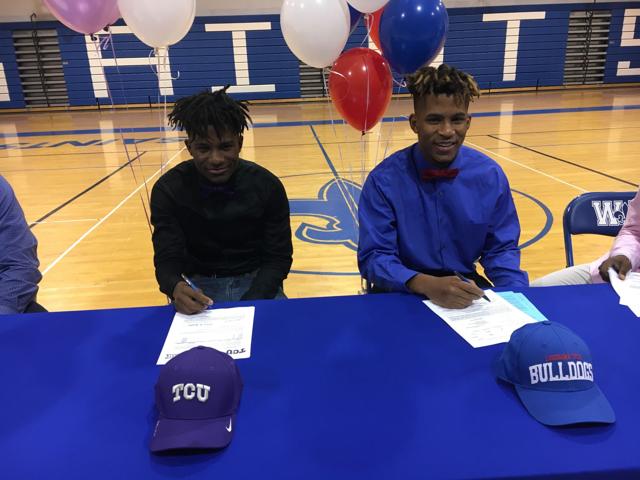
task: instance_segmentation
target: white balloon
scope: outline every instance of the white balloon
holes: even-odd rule
[[[196,0],[118,0],[118,6],[122,17],[133,33],[144,43],[154,48],[162,48],[179,42],[188,32],[194,21],[196,9]]]
[[[281,10],[280,19],[281,27],[285,41],[293,53],[301,60],[307,64],[319,68],[329,66],[338,58],[345,46],[350,32],[350,15],[346,0],[284,0]]]
[[[389,0],[348,0],[348,3],[357,10],[363,13],[372,13],[378,10],[388,3]]]

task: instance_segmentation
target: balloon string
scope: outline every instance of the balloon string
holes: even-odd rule
[[[370,33],[371,35],[372,24],[373,22],[369,19],[373,17],[370,13],[366,13],[365,15],[364,13],[364,19],[367,32],[361,43],[360,47],[364,46],[364,45],[366,41],[368,45],[369,44],[368,40],[371,40]]]
[[[156,98],[156,105],[161,105],[162,85],[162,80],[159,73],[165,70],[162,67],[162,59],[160,53],[160,49],[156,47],[150,50],[148,56],[150,69],[156,77],[158,82],[158,90]],[[163,105],[163,109],[158,109],[158,115],[157,124],[163,126],[164,131],[164,121],[163,112],[166,111],[166,96]],[[160,169],[162,175],[164,173],[165,153],[163,148],[160,158]],[[166,136],[166,130],[164,134]],[[154,57],[152,61],[152,56]]]
[[[160,83],[160,72],[165,73],[168,69],[168,47],[164,47],[162,48],[157,48],[151,49],[148,55],[150,69],[156,76]],[[172,76],[169,70],[169,78],[174,81],[180,78],[181,73],[178,69],[175,77]],[[151,56],[155,56],[155,64],[152,60]]]
[[[392,74],[392,79],[394,84],[398,86],[400,88],[406,88],[407,84],[406,83],[406,79],[403,78],[402,80],[396,80],[395,77],[394,78]],[[399,89],[398,92],[399,94]]]
[[[395,115],[392,115],[392,119],[391,126],[384,150],[382,159],[386,158],[389,146],[390,143],[392,138],[396,117]],[[402,84],[398,82],[393,82],[396,83],[398,87],[397,86],[396,99],[395,97],[396,105],[399,100],[400,89],[402,85]]]
[[[126,106],[127,110],[129,109],[129,105],[124,86],[123,75],[120,69],[113,40],[109,41],[111,49],[119,79],[120,87]],[[144,183],[147,202],[150,203],[150,194],[148,188],[147,181],[145,177],[141,162],[138,162],[138,167]],[[146,220],[151,233],[152,229],[149,215],[147,211],[146,206],[140,193]],[[124,137],[122,129],[120,129],[120,133],[125,149],[127,155],[129,158],[129,152]],[[137,159],[141,156],[134,138],[133,146]],[[136,176],[135,171],[130,163],[132,174],[137,187],[138,183]],[[112,35],[109,30],[109,35]]]
[[[357,215],[357,204],[354,197],[348,193],[349,191],[343,180],[340,176],[339,172],[336,172],[336,182],[357,228],[359,225]],[[334,138],[338,140],[338,136],[335,124],[336,123],[333,114],[333,109],[330,98],[328,98],[328,109],[330,118],[330,122],[334,134]],[[344,159],[342,151],[341,142],[337,141],[340,161],[341,166],[344,168]],[[325,69],[322,69],[322,74],[324,86],[324,91],[329,92],[326,73]],[[350,179],[353,178],[353,166],[351,162],[349,162]],[[331,70],[329,74],[338,73]]]
[[[365,185],[364,184],[365,174],[364,175],[366,163],[365,157],[366,151],[365,152],[364,137],[365,133],[368,129],[368,117],[370,98],[370,73],[371,69],[368,63],[368,56],[364,58],[364,69],[366,73],[366,86],[365,119],[364,131],[362,132],[361,141],[362,145],[361,166],[361,186]]]
[[[148,58],[149,66],[153,74],[157,77],[159,77],[157,64],[159,61],[157,54],[157,49],[152,49],[149,51]],[[153,57],[155,52],[156,53],[155,58],[155,63],[152,59],[152,55]]]
[[[127,110],[129,109],[129,103],[122,78],[122,74],[116,53],[111,30],[108,30],[109,37],[109,41],[104,43],[104,48],[111,46],[111,51],[120,83],[120,88]],[[135,151],[135,157],[132,158],[127,147],[127,143],[124,137],[124,133],[122,127],[118,129],[124,150],[136,187],[139,185],[135,169],[133,165],[133,161],[141,156],[134,138],[133,141],[133,147]],[[114,105],[113,99],[102,60],[102,55],[99,55],[100,61],[100,67],[104,75],[104,78],[112,108]],[[139,194],[140,199],[149,230],[152,234],[151,221],[147,207],[141,192]],[[138,161],[137,164],[143,179],[148,203],[150,202],[149,190],[147,186],[147,181],[144,175],[144,171],[142,168],[141,161]]]
[[[163,95],[163,110],[162,117],[158,123],[166,126],[167,116],[167,97],[165,92]],[[168,161],[166,150],[163,149],[161,163],[161,172],[164,173],[164,166]],[[167,70],[168,52],[168,47],[163,58],[163,71]],[[169,75],[172,80],[176,80],[180,77],[180,73],[181,72],[177,71],[177,75],[175,79],[172,77],[169,71]],[[167,134],[165,129],[165,138],[167,138]]]
[[[107,26],[106,30],[109,34],[103,38],[100,42],[100,47],[102,50],[106,50],[109,46],[112,40],[112,35],[109,28]]]
[[[366,160],[366,145],[365,134],[364,131],[360,138],[361,148],[361,159],[360,184],[363,188],[367,174],[368,176],[368,171],[366,170],[366,166],[368,162]]]
[[[373,23],[375,20],[375,16],[371,13],[366,13],[364,15],[367,32],[360,45],[362,47],[366,42],[368,47],[370,43],[374,44],[373,50],[381,53],[380,50],[371,37],[371,33],[373,28]]]
[[[363,136],[367,130],[368,131],[367,125],[368,119],[368,114],[370,98],[370,68],[367,61],[368,57],[365,57],[363,63],[364,63],[363,68],[366,73],[366,91],[365,114],[365,118]]]

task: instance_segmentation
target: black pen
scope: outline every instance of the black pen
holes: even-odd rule
[[[456,271],[452,272],[461,280],[468,283],[471,283],[469,279],[468,279],[458,272]],[[482,298],[488,301],[488,302],[492,302],[491,301],[486,295],[487,294],[483,294]]]

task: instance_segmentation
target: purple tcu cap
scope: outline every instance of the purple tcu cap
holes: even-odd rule
[[[225,447],[230,443],[235,425],[235,416],[239,403],[243,386],[239,371],[234,361],[229,355],[208,347],[198,346],[182,353],[173,358],[162,367],[155,389],[156,405],[159,415],[150,444],[151,451],[156,452],[178,449],[212,449]]]
[[[544,424],[554,426],[581,423],[615,423],[615,414],[606,397],[594,382],[594,368],[590,351],[584,341],[568,328],[558,323],[546,321],[528,324],[514,331],[502,354],[494,365],[494,371],[499,378],[514,385],[517,393],[527,410],[535,419]]]

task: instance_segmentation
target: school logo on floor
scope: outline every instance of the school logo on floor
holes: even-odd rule
[[[597,221],[597,225],[602,227],[613,226],[620,226],[624,223],[628,206],[627,202],[620,200],[606,200],[602,201],[593,201],[591,202]]]
[[[303,242],[321,245],[341,245],[353,252],[357,251],[358,239],[358,217],[357,207],[362,188],[358,183],[342,178],[334,178],[321,187],[316,198],[300,199],[290,199],[290,211],[292,217],[301,217],[299,226],[295,229],[295,237]],[[541,209],[546,218],[546,222],[539,232],[529,239],[520,244],[521,248],[525,248],[535,243],[546,235],[553,223],[553,216],[547,207],[535,198],[517,190],[511,190],[515,194],[520,195],[526,201],[531,201]],[[358,271],[332,271],[332,258],[319,259],[320,264],[314,270],[292,270],[292,273],[305,274],[342,275],[359,276]],[[354,253],[345,252],[349,257]]]
[[[319,244],[341,244],[352,250],[357,250],[358,237],[357,218],[357,206],[361,190],[361,186],[351,181],[340,178],[336,178],[321,187],[317,198],[307,199],[294,199],[290,201],[291,216],[313,217],[319,221],[314,223],[302,222],[295,232],[296,237],[302,241]]]

